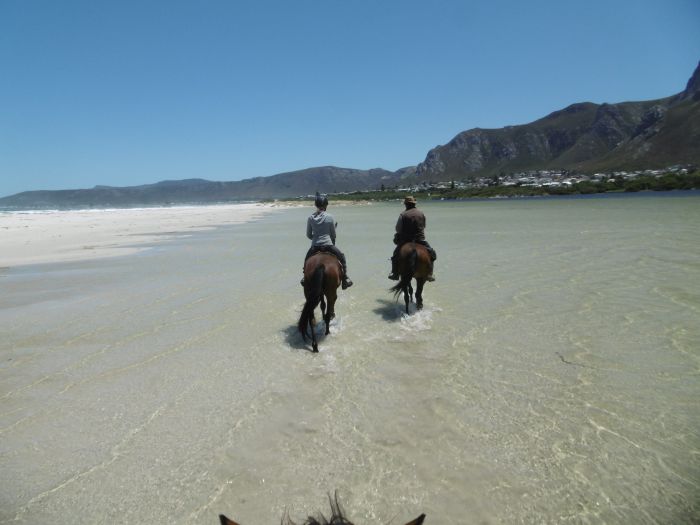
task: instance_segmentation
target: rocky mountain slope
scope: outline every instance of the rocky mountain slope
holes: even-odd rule
[[[700,63],[683,91],[676,95],[658,100],[612,104],[577,103],[529,124],[493,129],[473,129],[460,133],[445,145],[430,150],[424,161],[415,168],[418,180],[437,180],[465,179],[519,171],[542,169],[565,169],[586,172],[620,169],[661,168],[675,164],[700,164]]]

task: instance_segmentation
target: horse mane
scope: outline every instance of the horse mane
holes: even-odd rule
[[[338,500],[338,496],[337,491],[332,499],[329,493],[328,497],[332,513],[329,520],[323,514],[319,513],[318,517],[309,516],[301,525],[353,525],[353,523],[346,518]],[[419,516],[405,525],[423,525],[426,515],[422,514]],[[224,515],[219,515],[221,525],[239,525],[238,523],[228,518]],[[289,517],[288,512],[286,512],[281,521],[281,525],[297,525]]]
[[[354,525],[345,516],[338,500],[338,496],[336,491],[334,498],[328,497],[332,513],[330,519],[328,519],[320,512],[317,517],[310,516],[300,525]],[[282,520],[281,525],[297,525],[286,515]]]

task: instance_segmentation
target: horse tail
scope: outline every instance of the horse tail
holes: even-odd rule
[[[306,292],[307,299],[304,305],[298,324],[298,329],[305,341],[308,334],[307,329],[315,309],[321,301],[323,290],[323,283],[325,275],[325,266],[321,264],[315,268],[314,272],[306,285]]]
[[[390,288],[390,291],[394,293],[394,297],[398,298],[401,293],[406,291],[409,287],[417,266],[417,251],[414,243],[412,250],[409,254],[406,260],[406,269],[402,274],[399,282],[394,286]]]

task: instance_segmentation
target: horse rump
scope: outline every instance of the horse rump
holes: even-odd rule
[[[403,248],[399,251],[399,259],[398,264],[400,275],[400,281],[389,289],[394,294],[394,298],[398,300],[401,293],[407,291],[410,285],[411,281],[416,271],[418,255],[415,244],[410,246],[408,254]]]

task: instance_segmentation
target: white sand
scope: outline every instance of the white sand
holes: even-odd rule
[[[130,254],[147,248],[158,242],[178,236],[188,235],[192,232],[211,229],[217,226],[247,222],[281,206],[266,204],[234,204],[232,205],[191,206],[160,208],[14,212],[0,213],[0,268],[31,264],[89,259]]]

